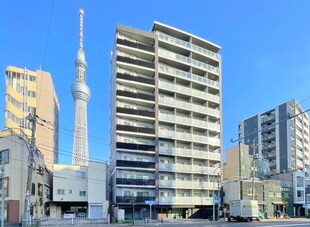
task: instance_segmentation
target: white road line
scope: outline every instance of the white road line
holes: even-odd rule
[[[306,226],[310,226],[310,223],[298,223],[300,224],[294,223],[296,224],[285,224],[271,225],[263,225],[263,227],[278,227],[282,226],[280,227],[289,226],[295,226],[299,225],[303,226],[301,225],[305,226],[308,225]]]

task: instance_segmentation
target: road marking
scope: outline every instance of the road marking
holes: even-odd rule
[[[283,226],[281,227],[286,226],[293,226],[302,225],[300,226],[305,225],[309,226],[309,223],[298,223],[300,224],[294,223],[296,224],[285,224],[271,225],[263,225],[263,227],[278,227]]]

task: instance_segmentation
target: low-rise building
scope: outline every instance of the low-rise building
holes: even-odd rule
[[[5,205],[4,207],[5,221],[12,223],[20,223],[23,219],[26,194],[26,189],[28,169],[28,162],[29,150],[27,138],[11,134],[8,130],[0,132],[0,155],[4,158],[5,164],[4,184],[5,190]],[[47,180],[45,183],[45,179],[44,170],[45,172],[44,157],[37,149],[34,153],[34,159],[32,177],[32,182],[30,194],[30,213],[33,218],[40,218],[45,216],[45,201],[50,198],[44,197],[44,192],[50,186]]]
[[[271,176],[271,179],[275,179],[281,181],[282,187],[286,189],[282,191],[282,195],[284,198],[288,198],[289,202],[290,200],[292,204],[292,206],[287,206],[288,212],[292,213],[293,216],[297,216],[297,217],[305,215],[306,211],[305,206],[306,208],[305,187],[305,172],[298,171],[294,171],[294,172],[283,173]]]
[[[89,161],[88,166],[69,165],[59,164],[54,164],[53,183],[53,200],[50,204],[50,217],[55,218],[61,218],[66,211],[85,211],[86,217],[93,219],[107,219],[108,212],[107,189],[107,164]]]

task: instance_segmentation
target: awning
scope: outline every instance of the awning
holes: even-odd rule
[[[275,201],[273,202],[272,203],[272,204],[277,205],[281,205],[285,204],[281,201]]]

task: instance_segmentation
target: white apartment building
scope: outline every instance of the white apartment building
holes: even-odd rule
[[[19,223],[23,220],[26,190],[28,167],[28,161],[29,151],[26,139],[19,136],[11,135],[10,131],[0,131],[0,155],[4,157],[5,161],[5,173],[4,177],[5,197],[5,222],[14,223]],[[32,178],[32,183],[30,195],[30,213],[33,218],[40,218],[46,216],[46,202],[48,202],[50,198],[49,192],[50,184],[48,181],[48,176],[45,175],[45,168],[43,156],[38,150],[34,154],[34,158]]]
[[[239,123],[239,134],[240,142],[249,145],[255,145],[250,147],[250,154],[253,154],[253,147],[255,147],[254,152],[267,159],[269,159],[270,163],[271,174],[273,174],[288,171],[299,170],[303,172],[308,172],[310,162],[309,127],[309,116],[304,111],[300,104],[294,99],[277,106],[275,108],[248,118]]]
[[[221,57],[218,53],[221,47],[204,39],[164,24],[154,21],[152,31],[148,32],[120,25],[116,29],[114,48],[111,57],[111,97],[110,132],[111,146],[110,150],[111,170],[111,197],[112,205],[125,210],[125,218],[131,219],[133,215],[133,205],[135,209],[134,218],[141,218],[149,217],[149,203],[156,204],[152,219],[157,215],[164,218],[176,216],[188,217],[198,209],[212,206],[213,184],[217,182],[220,172],[218,165],[221,161],[221,140],[222,104],[221,85],[222,81],[221,72]]]
[[[107,200],[107,164],[89,161],[88,166],[69,165],[59,164],[54,164],[53,183],[53,201],[50,202],[50,218],[61,218],[66,211],[77,211],[80,209],[86,210],[88,219],[107,219],[109,202]]]

